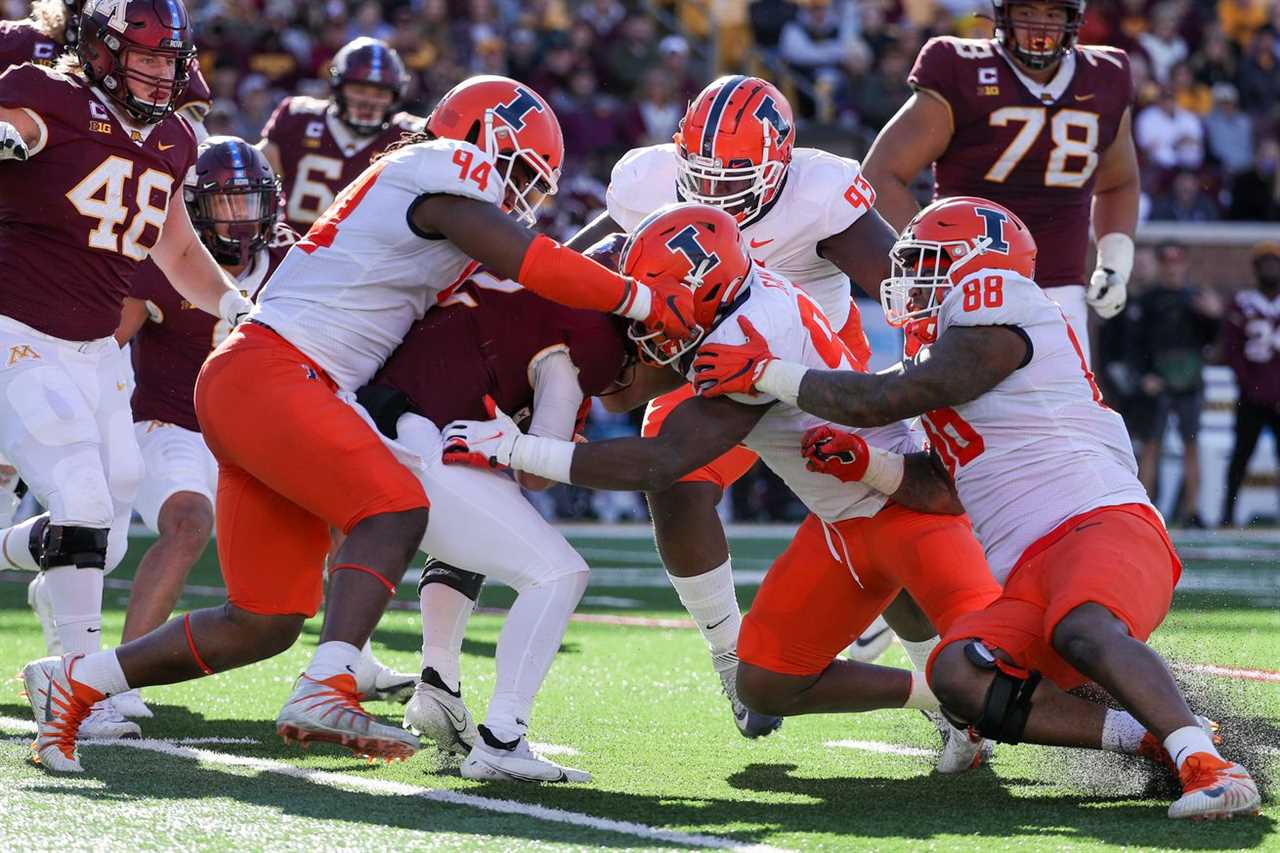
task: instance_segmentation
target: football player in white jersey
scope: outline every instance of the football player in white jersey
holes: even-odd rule
[[[621,314],[681,341],[693,335],[691,292],[679,282],[662,278],[636,283],[529,229],[542,196],[554,193],[564,152],[560,125],[546,102],[531,89],[505,77],[478,76],[459,84],[438,103],[422,136],[409,138],[368,167],[294,246],[261,293],[250,320],[230,335],[206,360],[196,385],[196,412],[207,443],[219,463],[216,526],[220,563],[228,590],[227,604],[190,613],[109,652],[33,661],[23,672],[32,703],[57,693],[58,703],[40,705],[36,753],[50,770],[79,771],[75,733],[93,701],[133,688],[183,681],[270,657],[294,644],[304,621],[320,608],[323,565],[332,525],[347,535],[329,567],[329,605],[316,654],[277,719],[277,732],[287,739],[330,741],[371,757],[404,758],[418,750],[418,738],[370,716],[359,704],[353,675],[361,652],[425,531],[429,503],[421,485],[356,407],[353,392],[369,381],[414,321],[480,265],[564,305]]]
[[[760,393],[821,417],[863,429],[919,415],[951,478],[919,466],[904,479],[936,478],[940,495],[956,488],[1005,593],[993,603],[952,623],[930,661],[930,682],[948,713],[993,739],[1135,752],[1176,764],[1185,793],[1168,811],[1172,818],[1209,818],[1258,813],[1258,789],[1243,767],[1220,758],[1204,719],[1195,717],[1161,658],[1144,642],[1166,615],[1182,567],[1161,519],[1146,498],[1123,421],[1104,404],[1070,323],[1034,282],[1036,245],[1027,227],[1009,210],[982,199],[962,197],[937,201],[916,215],[893,250],[894,274],[882,284],[883,309],[892,325],[914,325],[916,337],[930,345],[922,362],[901,373],[870,375],[842,369],[817,370],[780,350],[765,334],[752,334],[744,344],[703,348],[693,366],[699,391],[707,397]],[[886,468],[903,471],[903,457],[869,445],[858,435],[829,430],[820,447],[805,448],[813,466],[843,481],[868,482]],[[1120,712],[1064,693],[1093,680],[1129,710]]]
[[[923,502],[898,469],[904,489],[878,480],[893,499],[863,483],[843,483],[808,469],[800,450],[806,432],[827,424],[788,403],[762,396],[715,400],[694,396],[674,411],[660,435],[582,444],[542,436],[522,435],[508,416],[495,421],[455,421],[444,430],[446,461],[485,466],[506,466],[557,481],[614,490],[661,490],[737,445],[745,444],[789,485],[812,512],[789,547],[770,568],[738,637],[737,690],[747,706],[770,716],[896,708],[935,709],[936,702],[926,689],[923,674],[836,659],[905,587],[939,630],[994,600],[998,592],[967,520],[952,496],[937,493]],[[641,280],[673,274],[687,280],[695,295],[695,315],[709,342],[742,340],[741,323],[759,326],[773,345],[811,367],[855,369],[859,363],[832,329],[814,300],[775,273],[754,263],[732,216],[718,207],[682,202],[658,209],[637,226],[623,252],[621,270]],[[927,468],[934,464],[911,427],[899,421],[862,433],[870,444],[893,454],[906,454],[904,467]],[[661,341],[649,335],[639,341],[653,363],[668,366],[669,389],[693,378],[688,368],[698,342]]]
[[[851,280],[869,294],[888,271],[886,257],[895,233],[873,209],[875,194],[856,161],[811,148],[795,147],[795,125],[790,105],[776,87],[762,79],[737,75],[713,80],[690,105],[672,143],[634,149],[615,165],[607,195],[608,211],[568,244],[575,247],[589,245],[609,231],[632,231],[649,213],[678,200],[695,201],[724,209],[737,219],[753,258],[786,278],[816,302],[860,365],[871,355],[851,289]],[[674,587],[705,639],[741,732],[749,738],[769,734],[781,720],[749,712],[738,700],[733,680],[737,664],[736,642],[742,620],[734,589],[728,545],[716,507],[726,488],[746,474],[758,457],[748,449],[736,447],[662,491],[647,494],[659,552]],[[889,611],[908,654],[922,667],[936,640],[932,629],[908,600]],[[642,435],[657,436],[670,413],[693,394],[687,385],[652,401],[645,413]],[[892,637],[879,619],[865,632],[872,654],[858,659],[873,660]],[[629,392],[636,405],[650,399],[643,378]],[[613,398],[610,405],[622,405],[629,395]],[[854,658],[861,647],[855,643],[849,650]]]

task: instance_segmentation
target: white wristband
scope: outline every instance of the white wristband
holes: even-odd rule
[[[801,381],[809,369],[805,365],[774,359],[767,364],[763,373],[754,383],[758,391],[793,406],[797,404]]]
[[[510,467],[537,476],[563,483],[569,483],[573,454],[575,447],[574,442],[547,437],[534,436],[525,434],[518,438],[511,452]]]
[[[868,454],[869,458],[867,470],[861,482],[886,495],[892,496],[900,487],[905,475],[905,457],[900,454],[868,446]]]
[[[1131,237],[1121,232],[1113,232],[1105,235],[1097,240],[1097,266],[1114,272],[1122,282],[1127,282],[1132,270],[1135,250],[1134,243]]]
[[[635,288],[635,294],[629,306],[625,306],[622,316],[643,323],[648,317],[652,308],[653,291],[647,286],[633,280],[632,283]]]

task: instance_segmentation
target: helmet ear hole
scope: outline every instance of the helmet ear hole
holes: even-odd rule
[[[471,125],[464,137],[464,141],[477,146],[479,143],[482,129],[480,120],[476,120]]]

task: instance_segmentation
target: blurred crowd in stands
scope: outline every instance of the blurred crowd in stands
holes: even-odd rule
[[[906,79],[920,47],[932,35],[990,36],[990,0],[389,0],[186,0],[196,22],[200,61],[216,99],[206,127],[255,141],[278,101],[290,93],[328,97],[328,63],[341,46],[357,36],[381,37],[400,52],[412,76],[405,108],[424,116],[438,97],[462,78],[479,73],[507,74],[535,86],[552,103],[566,132],[567,166],[560,193],[544,210],[543,229],[565,238],[602,207],[610,166],[630,147],[669,141],[689,99],[712,77],[727,72],[757,73],[776,81],[792,100],[801,122],[799,141],[821,137],[821,146],[859,157],[878,130],[912,94]],[[1237,220],[1280,222],[1280,0],[1090,0],[1078,41],[1119,46],[1129,51],[1135,84],[1133,127],[1142,166],[1144,219],[1186,222]],[[1229,298],[1187,280],[1184,247],[1171,244],[1139,250],[1130,309],[1104,328],[1099,367],[1142,448],[1144,479],[1153,484],[1164,427],[1172,419],[1179,424],[1191,470],[1202,394],[1200,369],[1207,359],[1232,360],[1220,343],[1233,311]],[[742,520],[792,520],[803,511],[778,480],[763,475],[741,481],[726,502],[726,514]],[[562,489],[549,492],[547,509],[565,517],[641,518],[645,511],[638,497]],[[635,420],[596,411],[589,428],[592,439],[635,433]],[[1182,522],[1197,523],[1194,477],[1188,475],[1177,514]],[[4,18],[26,15],[24,0],[0,0]],[[1270,404],[1273,424],[1280,400]]]

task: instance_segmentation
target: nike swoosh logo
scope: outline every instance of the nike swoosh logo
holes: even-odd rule
[[[729,618],[731,614],[726,616],[714,623],[705,626],[706,630],[712,630],[722,624]]]
[[[158,150],[162,152],[168,151],[176,146],[176,143],[168,144],[162,143],[158,143],[157,146]]]
[[[501,439],[506,434],[502,431],[498,431],[491,435],[477,440],[477,444]],[[465,442],[463,446],[466,446]]]
[[[760,248],[773,242],[777,238],[770,238],[770,239],[761,241],[757,241],[754,239],[750,239],[750,247],[754,249]]]
[[[1103,522],[1094,522],[1081,525],[1075,528],[1073,532],[1080,532],[1085,529],[1092,527],[1100,526]]]
[[[868,646],[872,644],[890,628],[885,627],[875,633],[868,638],[865,638],[861,636],[855,640],[855,646],[860,647]]]
[[[52,722],[53,718],[51,707],[53,684],[52,676],[46,671],[45,675],[49,678],[49,683],[46,692],[46,697],[44,707],[44,714],[45,722]]]
[[[355,671],[353,667],[349,665],[344,665],[344,668],[353,675],[356,675]]]
[[[457,715],[448,706],[441,703],[440,707],[444,709],[452,724],[458,734],[465,732],[466,728],[465,718]]]
[[[100,627],[95,628],[91,627],[86,629],[86,633],[97,633],[101,631]]]
[[[1075,101],[1080,102],[1087,101],[1095,97],[1096,93],[1092,93],[1083,95],[1078,94],[1074,96]]]

